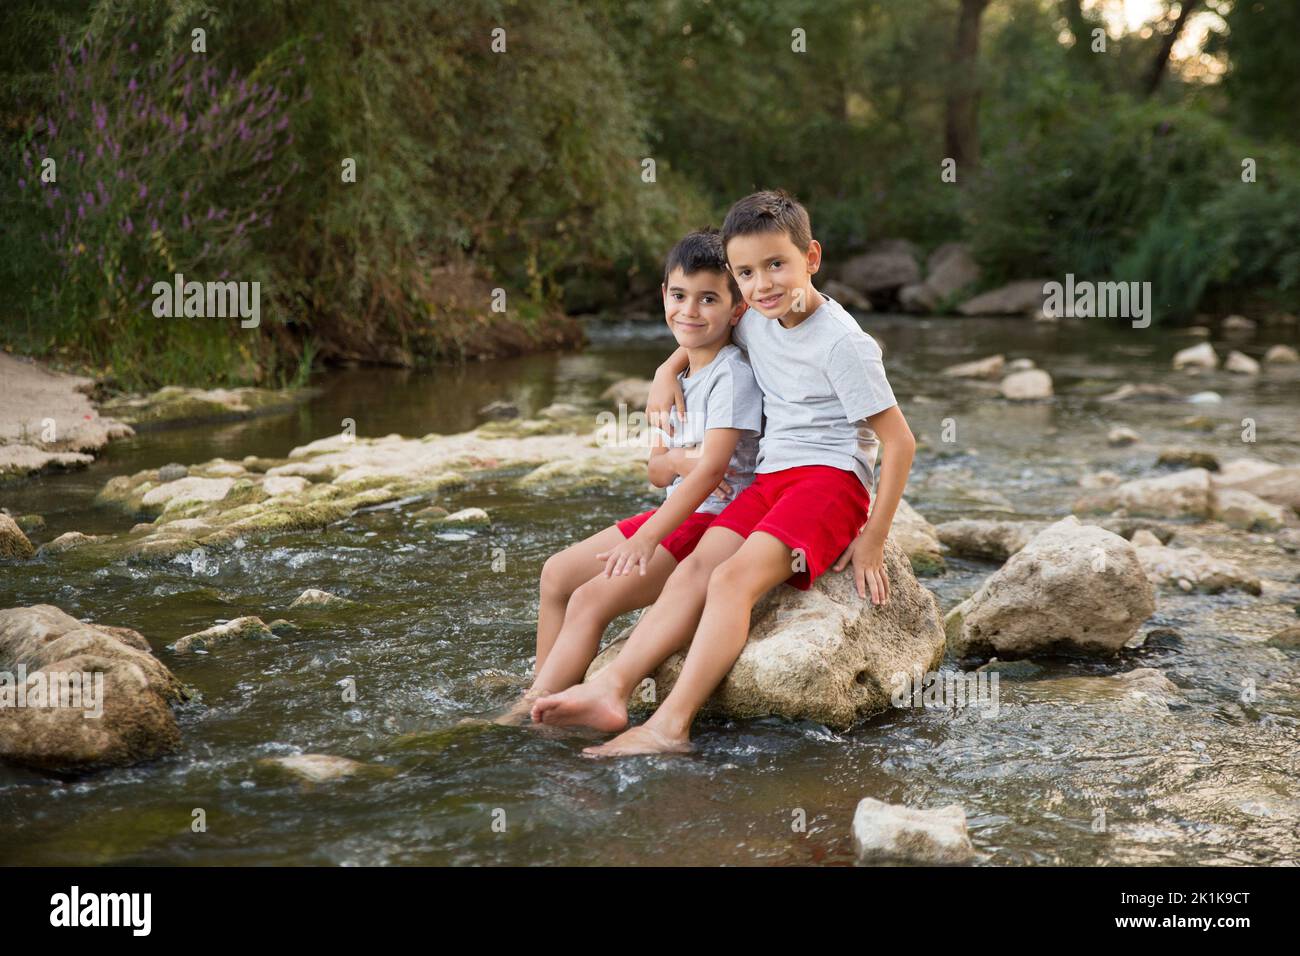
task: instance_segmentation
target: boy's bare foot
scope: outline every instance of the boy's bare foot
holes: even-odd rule
[[[495,724],[507,726],[519,726],[530,720],[530,713],[535,702],[542,697],[546,696],[546,690],[528,690],[516,702],[490,721]]]
[[[693,749],[688,738],[671,738],[660,733],[647,723],[628,730],[602,745],[586,748],[581,752],[587,757],[606,757],[689,752]]]
[[[531,715],[533,722],[556,726],[585,726],[606,732],[614,732],[626,727],[628,720],[626,702],[612,689],[597,683],[585,683],[576,685],[563,692],[540,699],[532,706]]]

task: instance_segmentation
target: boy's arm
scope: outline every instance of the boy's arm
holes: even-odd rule
[[[646,573],[646,566],[659,543],[697,509],[713,492],[723,478],[743,430],[717,427],[706,431],[701,453],[682,481],[659,509],[625,542],[596,557],[605,559],[604,576],[628,574],[638,567],[641,574]]]
[[[657,368],[647,402],[646,411],[647,421],[650,426],[665,429],[671,434],[672,427],[669,421],[669,413],[672,407],[676,406],[679,420],[684,422],[686,413],[684,394],[677,376],[689,366],[688,350],[679,346],[666,361]]]
[[[916,445],[915,439],[899,407],[895,405],[866,419],[884,448],[880,477],[870,509],[870,518],[853,543],[832,567],[839,572],[852,560],[856,587],[860,596],[865,598],[869,586],[874,604],[885,604],[888,599],[888,581],[884,571],[883,551],[885,541],[908,479]]]

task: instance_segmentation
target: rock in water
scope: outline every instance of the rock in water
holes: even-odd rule
[[[153,656],[145,639],[135,631],[82,622],[49,604],[0,610],[0,671],[15,676],[25,671],[27,678],[26,706],[16,706],[16,681],[0,683],[0,758],[24,766],[49,772],[80,772],[107,767],[129,765],[172,752],[182,739],[171,705],[188,698],[184,688],[171,671]],[[33,705],[33,687],[47,688],[44,705]],[[82,688],[80,701],[67,695],[79,679]]]
[[[0,560],[26,560],[35,556],[35,550],[30,541],[18,525],[8,514],[0,513]]]
[[[935,529],[940,541],[951,553],[960,557],[987,560],[1003,561],[1020,550],[1038,533],[1049,525],[1045,522],[1021,521],[1003,521],[976,519],[958,519],[940,524]]]
[[[1040,369],[1029,369],[1010,373],[1001,383],[1001,391],[1004,397],[1013,401],[1030,401],[1051,398],[1053,394],[1052,379],[1048,373]]]
[[[1211,514],[1213,492],[1210,473],[1202,468],[1195,468],[1157,477],[1134,480],[1076,500],[1071,509],[1078,513],[1092,513],[1114,511],[1122,508],[1128,515],[1166,518],[1191,517],[1206,519]]]
[[[904,499],[901,498],[890,528],[889,537],[896,540],[908,556],[914,570],[917,574],[926,575],[942,573],[946,566],[936,529]]]
[[[954,804],[938,810],[926,810],[889,804],[870,798],[863,798],[856,808],[852,825],[853,839],[857,860],[863,864],[889,860],[934,865],[957,865],[970,862],[976,854],[968,835],[965,814],[959,805]]]
[[[990,653],[1006,659],[1062,650],[1091,653],[1111,653],[1119,650],[1155,610],[1155,592],[1131,543],[1103,528],[1082,524],[1072,515],[1044,529],[985,581],[979,590],[946,618],[951,649],[959,656]]]
[[[890,587],[890,603],[877,607],[857,595],[850,571],[824,573],[808,592],[781,584],[760,600],[753,611],[749,639],[731,672],[711,698],[705,709],[739,717],[771,715],[810,720],[845,729],[857,719],[889,710],[896,674],[935,670],[944,655],[944,636],[935,597],[917,581],[904,550],[891,540],[886,542],[885,561]],[[669,658],[654,674],[656,701],[666,698],[679,674],[685,656],[679,653]],[[586,675],[590,677],[612,661],[633,629],[628,628],[594,660]]]

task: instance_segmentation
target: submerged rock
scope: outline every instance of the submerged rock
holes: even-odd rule
[[[319,608],[350,605],[354,602],[323,590],[312,588],[303,591],[290,605],[289,609],[304,608]],[[274,630],[274,621],[270,627]]]
[[[177,653],[190,653],[200,651],[210,651],[223,645],[246,639],[259,639],[273,637],[274,633],[258,616],[245,616],[181,637],[168,648]]]
[[[944,656],[944,636],[934,596],[918,582],[902,549],[890,539],[885,546],[886,571],[890,582],[890,602],[878,607],[858,596],[849,572],[823,574],[807,592],[781,584],[759,601],[752,614],[749,639],[733,668],[705,707],[711,711],[739,717],[774,715],[814,721],[845,729],[857,719],[889,710],[897,674],[935,670]],[[669,694],[681,671],[684,655],[679,652],[668,659],[654,674],[657,701]],[[589,678],[613,660],[631,632],[630,626],[597,656],[587,672]]]
[[[25,670],[27,682],[26,706],[13,706],[17,699],[0,706],[0,759],[49,772],[76,772],[137,763],[172,752],[182,738],[171,706],[189,697],[180,681],[152,655],[147,641],[135,631],[80,621],[50,604],[0,610],[0,672],[15,674]],[[42,685],[49,691],[42,705],[32,705],[34,688]],[[16,684],[0,681],[0,695],[17,694]]]
[[[856,807],[852,825],[853,840],[857,862],[867,864],[885,861],[895,861],[929,865],[961,865],[972,861],[977,856],[968,835],[965,812],[956,804],[936,810],[926,810],[890,804],[871,798],[863,798]]]
[[[259,766],[282,772],[292,777],[308,783],[325,783],[348,778],[360,774],[372,774],[391,775],[395,770],[381,765],[369,764],[334,755],[306,754],[260,759]]]
[[[37,554],[41,555],[62,553],[83,545],[105,540],[110,536],[103,535],[87,535],[81,532],[69,531],[41,546]]]
[[[958,656],[991,653],[1010,658],[1063,650],[1087,653],[1114,653],[1135,635],[1140,625],[1155,611],[1155,594],[1132,545],[1117,535],[1069,516],[1041,531],[944,620],[951,649]]]

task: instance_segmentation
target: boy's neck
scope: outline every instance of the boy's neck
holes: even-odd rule
[[[688,361],[687,377],[691,376],[712,362],[723,348],[730,344],[728,339],[724,339],[710,345],[687,349]]]
[[[817,310],[825,301],[819,292],[815,289],[810,281],[805,288],[805,309],[799,312],[792,310],[779,318],[779,323],[785,328],[790,329],[799,325]]]

